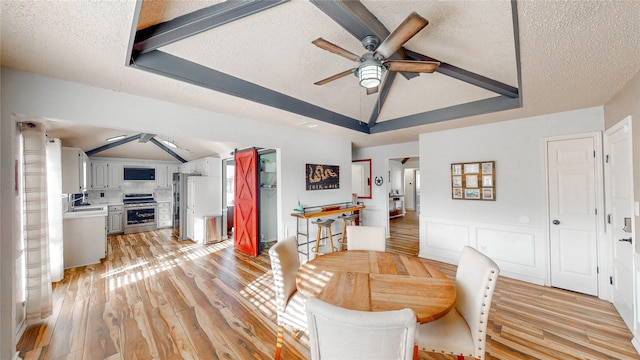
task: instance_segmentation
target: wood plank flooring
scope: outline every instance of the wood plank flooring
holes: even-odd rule
[[[170,229],[150,232],[109,237],[108,257],[101,263],[65,271],[65,279],[54,285],[54,314],[44,322],[27,328],[18,345],[20,356],[26,359],[269,359],[273,357],[276,337],[275,308],[269,257],[265,250],[255,259],[235,250],[230,241],[205,246],[172,240]],[[491,307],[486,359],[640,359],[630,343],[631,335],[612,305],[593,297],[500,277]],[[414,212],[408,212],[407,216],[392,220],[388,251],[416,255],[418,251],[418,218]],[[308,339],[305,334],[286,331],[283,359],[305,359],[309,357]],[[455,275],[455,266],[432,261],[450,277]],[[421,360],[455,359],[444,355],[420,353]]]

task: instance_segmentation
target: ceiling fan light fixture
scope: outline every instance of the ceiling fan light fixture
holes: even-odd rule
[[[381,82],[382,75],[385,69],[378,59],[376,59],[372,53],[367,53],[362,57],[360,66],[356,70],[356,75],[358,78],[360,86],[367,88],[375,88],[379,86]]]
[[[365,64],[358,68],[358,73],[359,83],[361,87],[368,88],[374,88],[380,86],[383,70],[383,66],[376,64]]]

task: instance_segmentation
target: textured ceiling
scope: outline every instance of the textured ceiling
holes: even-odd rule
[[[419,133],[603,105],[640,70],[640,1],[517,1],[519,39],[514,38],[510,1],[361,1],[390,31],[414,10],[429,20],[429,25],[407,43],[406,48],[515,87],[518,83],[514,40],[520,41],[521,108],[371,135],[350,130],[218,92],[173,80],[125,66],[136,4],[129,1],[44,1],[2,0],[1,5],[1,66],[99,87],[183,104],[248,118],[291,126],[307,121],[321,125],[308,131],[348,138],[357,146],[370,146],[418,140]],[[313,4],[303,1],[292,1],[161,48],[161,50],[344,115],[367,122],[377,97],[367,95],[350,75],[323,86],[314,86],[314,82],[355,66],[348,60],[311,45],[313,39],[321,37],[359,55],[365,51],[358,41]],[[496,95],[439,73],[421,75],[410,80],[397,75],[380,114],[379,122]],[[215,1],[144,1],[137,27],[142,28],[219,3]],[[194,154],[221,153],[243,144],[199,144],[191,141]],[[87,150],[103,143],[75,145]],[[89,129],[101,140],[103,130]],[[78,128],[75,133],[89,130]]]

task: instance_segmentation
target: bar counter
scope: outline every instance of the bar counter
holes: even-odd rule
[[[306,255],[307,261],[310,260],[310,244],[316,243],[316,239],[310,239],[309,223],[311,219],[323,217],[328,217],[345,213],[358,213],[358,218],[355,223],[358,224],[362,221],[361,216],[361,211],[366,207],[363,205],[353,205],[350,203],[344,203],[338,207],[338,205],[330,206],[330,205],[305,208],[303,213],[295,212],[290,215],[297,218],[296,225],[296,229],[299,253]],[[338,239],[342,232],[332,234],[334,239]],[[300,225],[302,221],[303,226]],[[302,250],[299,248],[304,247]]]

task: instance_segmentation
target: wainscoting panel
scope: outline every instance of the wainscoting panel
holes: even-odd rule
[[[427,244],[430,249],[430,253],[438,256],[449,257],[456,260],[459,258],[462,247],[469,244],[470,234],[472,228],[467,224],[430,221],[426,227],[426,234]],[[421,245],[422,243],[422,236],[421,238]]]
[[[544,229],[536,227],[485,223],[433,218],[421,217],[420,222],[420,247],[419,256],[452,264],[457,264],[463,247],[467,245],[472,246],[490,257],[497,263],[501,270],[501,275],[542,285],[548,284],[548,252]]]

